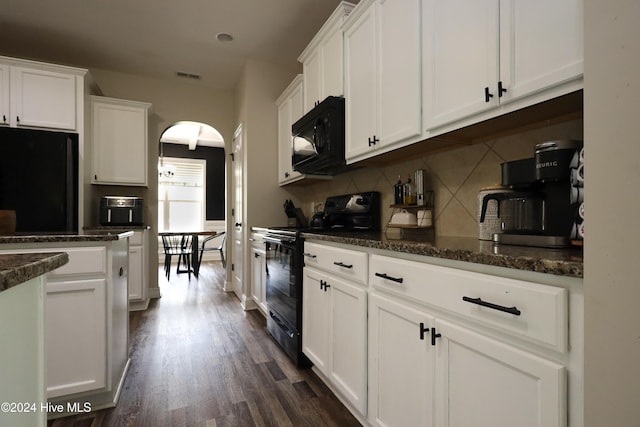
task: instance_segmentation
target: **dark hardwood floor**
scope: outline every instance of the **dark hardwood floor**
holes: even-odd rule
[[[188,280],[186,274],[177,275],[172,268],[171,282],[167,282],[161,270],[159,277],[162,298],[152,301],[148,310],[130,314],[131,366],[117,407],[85,414],[49,421],[48,427],[164,426],[360,426],[357,421],[310,369],[297,370],[267,333],[263,316],[256,311],[243,312],[235,295],[223,292],[224,270],[219,262],[203,263],[199,279]]]

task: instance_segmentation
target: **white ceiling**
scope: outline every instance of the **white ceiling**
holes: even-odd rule
[[[222,90],[233,90],[244,62],[248,57],[290,66],[297,63],[297,57],[341,0],[2,0],[0,15],[0,55],[15,56],[89,68],[97,68],[159,78],[176,79],[175,72],[181,72],[203,76],[200,81],[188,81]],[[234,41],[225,45],[217,41],[216,35],[223,32],[233,35]]]

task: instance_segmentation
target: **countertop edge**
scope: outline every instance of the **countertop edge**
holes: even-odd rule
[[[584,268],[583,262],[539,256],[518,255],[505,253],[501,254],[489,253],[479,250],[471,250],[463,248],[449,247],[442,245],[437,246],[429,242],[410,242],[402,240],[384,240],[365,237],[345,236],[316,233],[307,233],[303,232],[302,236],[308,240],[319,240],[370,248],[457,261],[466,262],[526,271],[578,278],[583,278]]]
[[[36,253],[14,254],[0,255],[0,292],[4,291],[28,281],[34,278],[47,273],[68,263],[69,257],[67,253],[63,252],[55,252],[53,253]]]

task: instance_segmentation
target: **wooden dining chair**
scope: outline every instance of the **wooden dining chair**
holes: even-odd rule
[[[188,273],[189,279],[191,278],[191,273],[193,272],[192,261],[193,252],[192,241],[192,235],[188,234],[177,234],[175,235],[163,235],[162,238],[165,257],[164,264],[165,274],[168,281],[170,277],[171,261],[174,255],[178,256],[176,272],[179,273]],[[186,269],[180,269],[181,263],[186,264]]]

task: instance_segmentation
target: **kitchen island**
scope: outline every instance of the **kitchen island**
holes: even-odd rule
[[[0,401],[4,405],[0,414],[0,425],[23,426],[45,426],[47,410],[41,406],[46,403],[45,388],[45,274],[68,263],[68,255],[64,253],[30,253],[28,254],[0,255],[0,340],[3,349],[0,353]],[[31,404],[28,408],[19,405]]]
[[[67,253],[68,263],[52,270],[46,274],[45,325],[46,394],[44,400],[63,410],[48,413],[49,418],[116,405],[129,363],[128,334],[128,295],[129,239],[134,233],[129,231],[120,233],[25,235],[0,236],[0,256],[7,257],[25,256],[40,253]]]

